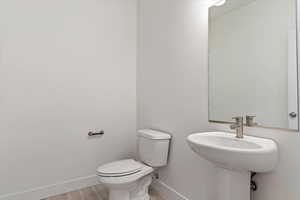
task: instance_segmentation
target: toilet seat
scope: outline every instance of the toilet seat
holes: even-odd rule
[[[141,163],[136,161],[132,159],[125,159],[127,160],[122,160],[113,162],[100,166],[97,171],[99,176],[106,177],[118,177],[131,175],[136,173],[140,172],[143,166]]]
[[[152,173],[154,170],[153,168],[148,166],[141,163],[140,163],[142,167],[141,168],[140,170],[134,173],[125,175],[113,176],[102,175],[98,174],[98,175],[100,182],[109,185],[114,185],[127,184],[132,183],[138,180],[142,177],[146,176]]]

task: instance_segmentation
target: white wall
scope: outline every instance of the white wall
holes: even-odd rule
[[[232,116],[247,115],[255,115],[257,122],[261,125],[271,127],[288,128],[288,54],[296,54],[296,52],[289,52],[288,43],[290,37],[289,32],[296,30],[296,14],[295,12],[296,0],[255,0],[247,4],[228,11],[221,15],[210,18],[209,45],[210,53],[209,57],[210,73],[209,77],[210,105],[210,119],[221,121],[231,121]],[[210,8],[212,12],[218,9],[222,10],[223,6]]]
[[[0,157],[1,162],[0,171],[0,195],[9,194],[61,182],[80,177],[94,175],[97,167],[102,163],[129,156],[135,151],[136,121],[136,0],[53,0],[49,1],[31,0],[24,1],[18,0],[1,0],[0,5]],[[100,138],[88,139],[87,132],[91,130],[96,131],[104,129],[106,134]]]
[[[254,200],[280,200],[284,199],[291,200],[298,200],[300,196],[299,186],[300,184],[300,175],[299,171],[300,167],[300,159],[299,155],[300,139],[299,133],[292,132],[276,131],[258,129],[256,130],[254,129],[248,132],[250,134],[262,137],[271,138],[277,142],[279,146],[280,156],[280,160],[278,165],[275,171],[271,173],[267,174],[261,174],[257,176],[256,180],[259,185],[258,191],[254,193]]]
[[[140,0],[139,11],[139,42],[138,87],[138,128],[154,128],[169,132],[173,135],[169,162],[168,166],[160,171],[160,180],[191,200],[213,200],[215,196],[213,189],[215,184],[214,180],[214,168],[211,164],[197,156],[188,146],[186,140],[186,136],[192,132],[203,131],[208,127],[207,90],[207,7],[198,0]]]

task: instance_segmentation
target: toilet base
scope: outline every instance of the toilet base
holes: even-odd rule
[[[142,179],[137,180],[133,183],[118,185],[110,185],[108,186],[109,192],[109,200],[150,200],[150,197],[148,191],[150,185],[152,181],[152,179],[151,175],[147,175],[147,176],[140,178]]]

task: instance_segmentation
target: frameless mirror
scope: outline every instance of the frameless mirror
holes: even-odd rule
[[[225,4],[217,6],[210,7],[209,14],[209,120],[213,122],[232,122],[232,117],[237,116],[256,116],[255,121],[259,126],[285,129],[298,130],[299,123],[298,116],[298,89],[297,48],[297,0],[227,0]]]

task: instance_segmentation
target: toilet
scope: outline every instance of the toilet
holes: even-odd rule
[[[157,168],[167,165],[168,155],[169,149],[169,145],[171,137],[169,134],[154,130],[145,129],[138,131],[138,152],[140,160],[128,159],[121,160],[105,164],[101,166],[97,169],[97,173],[100,183],[104,184],[109,190],[109,200],[149,200],[148,188],[152,181],[152,172]]]

